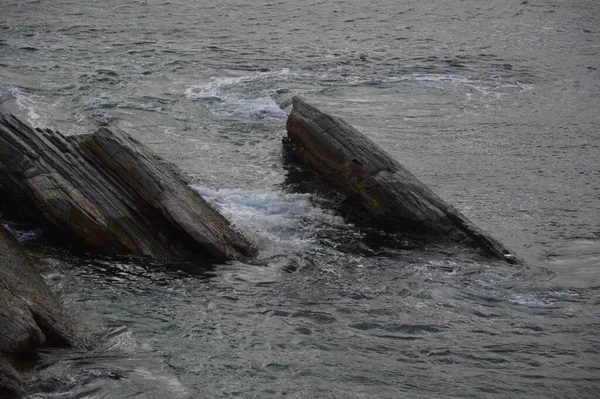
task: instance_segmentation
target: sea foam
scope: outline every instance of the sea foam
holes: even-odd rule
[[[343,228],[345,225],[342,219],[314,206],[311,202],[309,194],[304,194],[277,192],[263,192],[240,189],[221,189],[217,190],[195,185],[191,186],[214,207],[228,218],[237,226],[252,232],[264,245],[275,245],[292,249],[306,248],[315,242],[317,233],[322,229]]]
[[[28,118],[28,122],[32,125],[36,125],[35,121],[40,119],[40,115],[35,111],[37,111],[35,107],[36,102],[32,96],[27,96],[23,91],[18,88],[11,88],[10,91],[17,105],[21,108],[27,111]]]
[[[288,115],[280,108],[272,97],[276,90],[264,88],[273,78],[287,74],[287,70],[275,72],[268,72],[245,76],[235,77],[212,77],[209,82],[188,87],[184,92],[187,99],[202,101],[210,112],[219,116],[233,116],[260,119],[268,117],[275,118],[284,118]]]

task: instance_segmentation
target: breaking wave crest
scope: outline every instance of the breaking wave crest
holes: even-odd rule
[[[185,95],[188,99],[202,101],[211,113],[220,116],[253,118],[257,119],[270,118],[286,118],[286,114],[277,104],[273,98],[276,89],[264,88],[260,86],[267,84],[269,79],[287,74],[287,70],[283,70],[276,73],[270,72],[260,73],[255,75],[236,77],[213,77],[210,82],[189,87],[185,91]]]
[[[239,227],[251,231],[253,235],[257,237],[260,246],[275,246],[279,248],[300,249],[305,248],[315,243],[317,235],[324,230],[344,228],[346,225],[342,219],[312,205],[309,194],[297,194],[278,192],[262,192],[239,189],[221,189],[217,190],[199,186],[191,186],[213,206]]]

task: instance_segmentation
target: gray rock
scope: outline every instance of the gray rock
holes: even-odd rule
[[[93,135],[65,136],[49,129],[33,129],[11,114],[0,113],[0,188],[2,192],[4,208],[17,205],[17,209],[9,211],[26,214],[56,235],[76,244],[109,252],[123,252],[163,259],[178,257],[200,256],[204,259],[247,261],[255,255],[255,248],[198,194],[192,190],[176,167],[158,158],[140,143],[116,128],[100,127]]]
[[[354,220],[377,225],[386,230],[429,235],[474,247],[484,254],[511,263],[522,263],[519,258],[498,241],[472,223],[456,209],[445,202],[404,167],[373,142],[342,119],[324,113],[298,97],[294,97],[292,110],[287,121],[287,143],[291,153],[302,162],[316,171],[343,193],[346,211],[354,214]]]
[[[47,345],[85,348],[90,346],[70,317],[66,314],[58,300],[34,268],[33,262],[16,241],[4,228],[0,225],[0,395],[15,397],[23,394],[22,380],[10,361],[20,356],[30,355],[39,347]]]
[[[22,379],[18,372],[13,367],[0,352],[0,398],[18,398],[25,395],[25,391],[22,385],[23,384]]]

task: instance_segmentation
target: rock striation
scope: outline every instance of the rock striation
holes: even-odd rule
[[[160,259],[183,258],[201,256],[203,260],[218,261],[236,260],[247,261],[255,255],[255,248],[195,191],[191,189],[179,170],[175,166],[160,159],[139,142],[116,128],[100,127],[92,134],[68,136],[49,129],[34,129],[11,114],[0,113],[0,191],[3,209],[32,218],[53,235],[80,246],[116,253],[129,253]]]
[[[292,110],[287,120],[287,137],[284,141],[292,154],[303,163],[316,171],[337,188],[345,197],[345,206],[354,215],[353,219],[377,225],[385,230],[435,236],[449,241],[462,243],[475,248],[485,255],[511,263],[521,263],[520,259],[501,243],[476,226],[457,210],[445,202],[405,168],[372,141],[342,119],[322,112],[299,97],[294,97]]]

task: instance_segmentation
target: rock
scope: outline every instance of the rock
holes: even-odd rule
[[[18,373],[7,360],[2,357],[2,354],[0,354],[0,398],[17,398],[21,397],[25,395],[25,391],[22,385],[23,383],[21,377]]]
[[[35,220],[53,235],[75,244],[114,253],[129,253],[161,259],[197,256],[218,261],[233,260],[247,261],[255,255],[255,248],[198,194],[190,188],[179,170],[173,165],[161,160],[140,143],[116,128],[100,127],[91,135],[65,136],[49,129],[34,129],[10,114],[0,113],[0,185],[3,207]]]
[[[20,396],[24,393],[20,376],[13,366],[12,360],[18,357],[30,355],[38,348],[47,345],[85,348],[90,346],[73,322],[66,314],[58,300],[34,268],[32,261],[12,236],[0,224],[0,396],[15,397]]]
[[[303,163],[315,170],[343,194],[346,213],[354,214],[353,220],[377,225],[384,230],[436,236],[441,239],[462,243],[477,249],[483,254],[511,263],[521,263],[520,259],[502,244],[476,226],[457,210],[445,202],[404,167],[368,138],[341,119],[322,112],[298,97],[294,97],[292,110],[287,121],[287,137],[286,142],[291,153]]]

